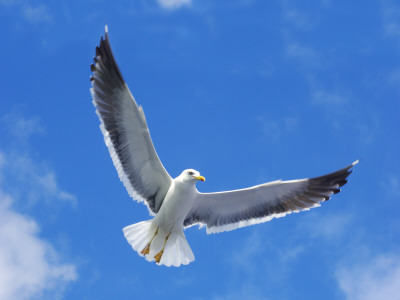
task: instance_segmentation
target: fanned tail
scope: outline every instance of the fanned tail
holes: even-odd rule
[[[183,232],[173,232],[169,235],[162,228],[158,228],[156,224],[153,224],[152,220],[148,220],[127,226],[128,227],[123,228],[124,235],[128,242],[132,247],[140,256],[144,256],[149,261],[155,261],[155,257],[162,249],[165,244],[164,250],[160,261],[158,265],[172,266],[179,267],[181,264],[186,265],[195,260],[192,250],[187,242]],[[143,249],[147,246],[150,241],[149,254],[142,254]],[[166,244],[165,241],[168,235],[168,237]]]
[[[147,220],[149,221],[144,221],[127,226],[123,229],[124,235],[128,242],[137,253],[141,256],[144,256],[140,253],[142,250],[151,239],[151,234],[154,234],[156,228],[153,228],[151,220]]]

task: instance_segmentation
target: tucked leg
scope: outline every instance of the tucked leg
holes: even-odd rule
[[[149,254],[150,249],[150,245],[151,243],[154,239],[158,232],[158,228],[159,230],[158,226],[152,238],[149,242],[144,248],[141,252],[141,254],[145,255]]]
[[[157,263],[159,263],[162,257],[166,243],[171,233],[170,233],[166,236],[165,241],[163,247],[160,252],[155,255],[154,257]]]

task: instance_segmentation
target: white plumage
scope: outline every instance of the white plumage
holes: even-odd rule
[[[153,219],[128,226],[123,229],[125,237],[134,250],[149,261],[155,261],[161,265],[178,267],[182,264],[188,264],[195,259],[182,230],[194,225],[206,226],[207,233],[218,233],[268,221],[273,218],[282,217],[293,212],[297,212],[319,206],[321,202],[330,199],[331,195],[339,192],[357,161],[338,171],[320,177],[287,181],[280,180],[238,190],[214,193],[199,193],[195,185],[198,180],[205,180],[198,171],[191,169],[185,170],[178,178],[172,179],[161,163],[153,146],[142,107],[138,106],[124,80],[112,54],[106,26],[105,38],[101,38],[100,44],[96,49],[95,63],[91,65],[92,75],[92,85],[91,92],[96,110],[101,122],[101,130],[119,176],[131,197],[146,204]]]

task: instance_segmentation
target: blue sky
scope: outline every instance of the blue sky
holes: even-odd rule
[[[0,299],[174,299],[181,298],[201,300],[270,299],[400,299],[400,226],[399,213],[400,187],[400,137],[400,5],[395,1],[263,1],[259,0],[203,1],[192,0],[124,1],[95,0],[89,1],[56,1],[0,0],[1,41],[0,46],[0,214]],[[103,141],[89,91],[90,64],[105,24],[109,26],[111,44],[122,73],[138,103],[143,105],[154,143],[163,164],[174,178],[185,168],[196,168],[208,179],[197,185],[200,191],[208,192],[241,188],[277,179],[293,179],[322,175],[361,159],[344,190],[319,208],[227,233],[207,235],[204,229],[191,228],[184,233],[197,259],[193,264],[178,268],[159,267],[146,261],[134,252],[123,237],[122,227],[150,218],[146,207],[131,200],[118,177]]]

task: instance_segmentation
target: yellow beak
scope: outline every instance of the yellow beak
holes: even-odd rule
[[[205,181],[205,177],[201,176],[194,176],[195,179],[196,177],[196,179],[204,182]]]

